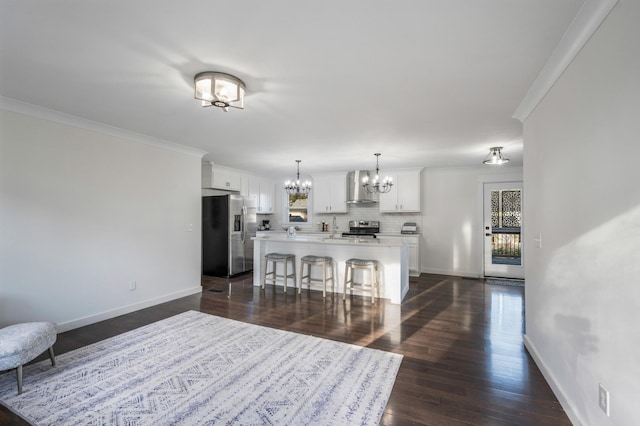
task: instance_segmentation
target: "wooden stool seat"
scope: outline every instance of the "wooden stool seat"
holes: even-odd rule
[[[309,290],[312,282],[321,282],[323,286],[323,297],[326,297],[326,289],[327,281],[331,281],[332,287],[332,293],[335,289],[333,265],[333,259],[329,256],[323,256],[307,255],[301,258],[300,275],[300,284],[298,289],[298,293],[301,294],[302,285],[305,284],[305,278],[307,279],[306,283]],[[322,278],[312,278],[311,269],[312,271],[312,266],[318,266],[322,267]],[[327,266],[331,272],[330,276],[327,276]],[[307,265],[307,272],[305,276],[304,269]]]
[[[277,282],[282,282],[284,286],[284,291],[286,294],[287,288],[287,281],[292,278],[294,289],[296,288],[297,284],[295,268],[295,255],[291,254],[275,253],[269,253],[264,256],[264,268],[262,284],[261,288],[264,289],[268,280],[270,284],[276,285]],[[277,274],[277,264],[282,262],[284,271],[282,275]],[[271,272],[268,272],[268,268],[269,262],[271,262],[272,268]],[[288,273],[289,262],[291,262],[291,273]]]
[[[350,258],[345,263],[344,287],[343,296],[344,301],[346,298],[347,287],[352,291],[354,287],[359,287],[364,291],[370,291],[372,303],[375,303],[375,292],[377,291],[379,297],[380,297],[378,261],[377,260]],[[369,282],[364,282],[358,283],[354,281],[354,270],[364,270],[369,271]],[[363,275],[363,282],[365,277]]]

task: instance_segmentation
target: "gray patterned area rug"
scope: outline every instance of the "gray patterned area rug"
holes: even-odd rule
[[[379,423],[395,380],[402,359],[400,355],[295,333],[248,324],[194,311],[190,311],[59,356],[55,368],[47,360],[24,368],[24,393],[18,397],[14,372],[0,375],[0,401],[35,425],[203,425],[214,424],[247,425],[282,424],[291,425],[371,425]]]

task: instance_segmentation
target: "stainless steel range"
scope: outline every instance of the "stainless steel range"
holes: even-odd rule
[[[342,233],[342,237],[363,239],[372,238],[370,239],[376,238],[376,233],[380,232],[380,221],[349,221],[349,232]]]

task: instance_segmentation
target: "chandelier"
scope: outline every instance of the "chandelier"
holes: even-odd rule
[[[202,101],[202,107],[215,106],[221,108],[227,113],[230,107],[244,109],[245,84],[238,78],[229,74],[218,72],[212,72],[208,71],[197,74],[194,78],[195,98]]]
[[[365,176],[362,181],[362,185],[365,190],[370,193],[388,193],[393,185],[391,177],[385,176],[381,184],[379,180],[379,157],[382,153],[375,153],[376,159],[376,173],[372,183],[369,183],[369,176]]]
[[[307,180],[303,182],[300,181],[300,177],[299,166],[301,160],[295,160],[297,164],[297,174],[295,180],[286,180],[284,188],[287,193],[291,195],[298,194],[308,194],[311,190],[311,182]]]
[[[495,165],[499,165],[504,164],[510,161],[509,159],[503,156],[501,151],[504,147],[490,147],[490,152],[487,156],[483,162],[484,164]]]

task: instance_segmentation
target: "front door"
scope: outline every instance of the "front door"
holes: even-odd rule
[[[485,236],[484,253],[484,275],[488,277],[495,277],[524,279],[524,269],[521,238],[522,233],[522,182],[502,182],[498,183],[484,183],[484,232]]]

